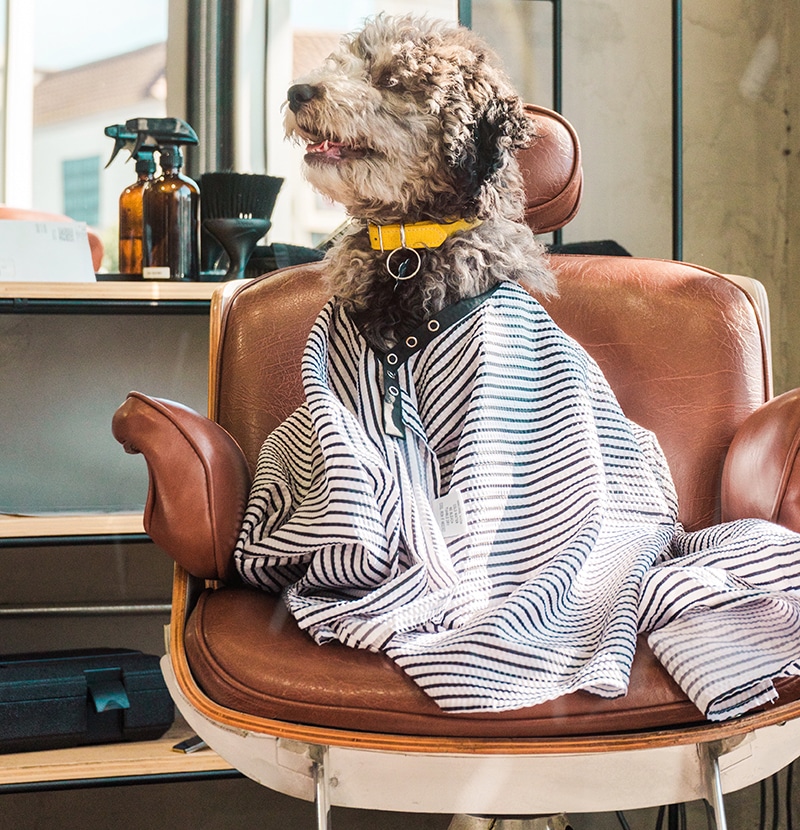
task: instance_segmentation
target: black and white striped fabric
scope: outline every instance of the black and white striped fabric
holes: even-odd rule
[[[502,285],[476,301],[446,309],[387,356],[370,349],[349,317],[334,302],[325,307],[310,334],[301,367],[307,401],[269,436],[262,449],[235,559],[244,581],[272,592],[282,591],[292,615],[320,644],[335,639],[349,646],[384,651],[446,711],[498,711],[530,706],[579,689],[610,697],[625,694],[638,630],[648,630],[656,654],[709,719],[728,718],[775,697],[771,678],[800,671],[800,536],[763,522],[746,521],[686,535],[677,523],[676,498],[665,460],[652,435],[626,419],[596,364],[520,286]]]

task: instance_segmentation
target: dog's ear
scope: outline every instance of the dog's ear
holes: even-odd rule
[[[459,142],[453,142],[448,145],[448,160],[455,169],[468,200],[477,207],[485,194],[499,183],[498,177],[505,169],[513,152],[529,145],[535,138],[534,124],[525,114],[519,99],[515,97],[497,97],[490,99],[481,113],[473,120],[471,129],[462,131]]]
[[[485,110],[478,118],[473,130],[473,141],[475,149],[475,166],[474,177],[477,184],[487,182],[505,166],[509,154],[530,144],[535,135],[532,122],[525,114],[518,98],[495,98],[489,102]]]

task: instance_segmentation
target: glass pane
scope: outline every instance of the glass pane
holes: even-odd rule
[[[574,0],[562,4],[562,112],[575,127],[580,138],[586,187],[580,212],[564,230],[564,242],[612,240],[637,256],[669,257],[671,253],[671,31],[670,3],[600,3],[595,0]],[[532,103],[552,107],[553,47],[553,2],[530,0],[472,0],[472,25],[501,55],[522,96]]]
[[[320,63],[335,49],[342,34],[359,29],[365,18],[382,11],[388,14],[420,13],[436,18],[457,20],[457,0],[353,0],[349,2],[310,3],[306,0],[273,0],[270,4],[270,29],[268,77],[272,79],[273,98],[268,97],[267,136],[269,173],[285,178],[280,200],[274,216],[270,239],[308,246],[316,245],[346,219],[341,207],[324,200],[313,192],[301,174],[302,150],[285,142],[280,109],[291,81],[303,75]]]
[[[91,226],[97,226],[99,222],[99,199],[101,160],[99,156],[92,156],[87,158],[73,159],[65,159],[62,166],[63,176],[64,210],[65,214],[78,221],[84,222]]]
[[[168,0],[137,0],[134,4],[123,0],[35,0],[34,53],[32,204],[36,209],[65,214],[99,228],[106,247],[105,270],[117,271],[118,194],[136,179],[133,163],[126,163],[126,153],[120,153],[110,168],[102,169],[113,150],[113,143],[104,133],[105,127],[137,116],[166,116],[166,49]]]

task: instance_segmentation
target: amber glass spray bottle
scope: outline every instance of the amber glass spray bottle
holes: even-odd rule
[[[190,178],[181,173],[183,162],[181,146],[197,143],[197,136],[190,126],[179,119],[169,118],[158,119],[140,118],[126,122],[126,126],[139,134],[143,144],[154,142],[158,148],[161,173],[159,177],[146,183],[143,189],[143,277],[147,279],[200,280],[199,242],[200,220],[200,193],[198,185]]]
[[[137,181],[124,189],[119,198],[119,224],[118,271],[125,276],[142,277],[143,199],[144,186],[153,179],[156,167],[154,157],[156,146],[153,140],[130,128],[125,124],[115,124],[105,128],[105,135],[115,140],[115,146],[106,167],[110,166],[120,151],[124,149],[130,151],[130,157],[136,160]]]
[[[138,150],[136,157],[136,165],[137,181],[122,191],[119,200],[119,262],[118,269],[121,274],[141,276],[143,266],[143,194],[145,186],[154,179],[156,167],[153,147],[143,146]]]

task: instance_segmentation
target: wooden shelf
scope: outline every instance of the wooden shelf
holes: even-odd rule
[[[212,295],[223,283],[218,282],[136,281],[109,280],[83,283],[51,282],[0,282],[0,313],[54,314],[208,314]]]
[[[109,300],[164,301],[210,300],[212,294],[222,283],[216,282],[133,281],[105,281],[78,283],[54,282],[47,283],[0,282],[0,298],[8,299],[53,300]]]
[[[162,738],[152,741],[95,745],[63,749],[7,754],[0,754],[0,788],[12,785],[27,785],[39,782],[61,782],[127,778],[132,779],[150,776],[164,776],[232,770],[231,766],[210,749],[206,748],[187,754],[172,751],[172,746],[194,734],[184,722],[180,719]]]
[[[0,754],[0,793],[6,793],[191,780],[239,776],[237,771],[209,748],[187,754],[173,751],[172,746],[192,735],[192,730],[179,717],[172,728],[159,740],[96,745],[53,750]],[[222,283],[101,280],[87,283],[43,282],[0,282],[0,313],[45,314],[207,314],[212,296]],[[60,512],[56,510],[30,515],[0,514],[0,549],[31,547],[150,542],[144,531],[142,511],[111,512]],[[77,612],[84,615],[98,609],[87,605],[73,608],[69,606],[33,607],[35,614]],[[15,613],[28,610],[22,606],[18,609],[3,607],[1,611]],[[143,603],[134,609],[150,612],[153,608]],[[102,606],[103,615],[116,610]],[[132,606],[126,606],[120,613],[131,613]]]
[[[63,537],[91,536],[134,535],[144,533],[142,514],[138,512],[124,513],[96,514],[74,514],[20,515],[0,514],[0,539],[35,538],[57,539]]]

